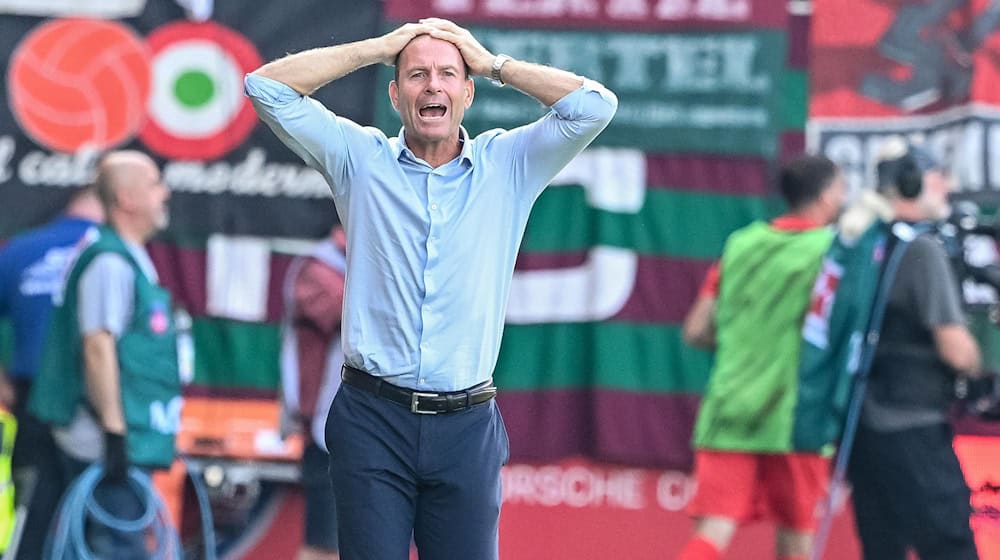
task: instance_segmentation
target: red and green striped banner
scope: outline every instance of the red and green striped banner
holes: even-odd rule
[[[468,27],[492,51],[567,69],[601,81],[619,94],[620,108],[614,123],[537,199],[513,277],[507,326],[496,373],[515,460],[550,460],[572,455],[649,466],[683,468],[690,465],[690,430],[712,357],[682,344],[679,329],[704,273],[733,229],[778,212],[770,187],[777,159],[802,150],[807,103],[806,59],[809,18],[787,15],[785,2],[730,0],[663,2],[648,0],[584,0],[569,2],[514,0],[391,0],[362,8],[349,3],[290,0],[249,12],[237,4],[218,3],[212,27],[187,23],[179,7],[167,7],[108,24],[138,52],[168,35],[178,41],[220,27],[226,31],[212,52],[255,51],[261,60],[329,43],[356,39],[426,16],[443,16]],[[126,130],[119,144],[153,152],[172,191],[172,228],[151,245],[151,255],[176,301],[191,313],[196,352],[194,377],[189,394],[273,398],[278,387],[280,290],[290,260],[334,222],[334,209],[317,174],[309,170],[261,124],[245,131],[241,120],[210,144],[217,151],[200,158],[173,153],[185,147],[153,142],[143,130]],[[0,220],[1,238],[51,217],[71,187],[86,181],[93,169],[93,153],[60,151],[58,130],[47,136],[23,129],[6,88],[0,115],[0,201],[11,219]],[[336,112],[395,135],[399,126],[385,95],[390,68],[361,71],[320,90],[317,97]],[[519,125],[541,114],[543,107],[510,88],[497,89],[483,82],[465,123],[471,132]],[[44,47],[38,40],[47,18],[2,15],[0,32],[13,54]],[[81,97],[41,89],[52,106],[76,107]],[[106,108],[125,103],[107,91]],[[72,28],[96,25],[77,20],[59,23]],[[341,13],[333,23],[315,13]],[[2,67],[18,63],[18,53]]]

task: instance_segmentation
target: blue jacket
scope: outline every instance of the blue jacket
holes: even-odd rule
[[[62,216],[50,222],[13,238],[5,245],[0,248],[0,318],[8,317],[11,321],[14,336],[12,362],[9,366],[8,376],[17,379],[33,379],[38,369],[52,305],[52,296],[60,287],[76,245],[95,224],[86,219]]]

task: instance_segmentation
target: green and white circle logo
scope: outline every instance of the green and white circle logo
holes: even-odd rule
[[[254,46],[236,32],[211,22],[195,23],[182,22],[168,25],[158,29],[148,37],[147,42],[152,52],[152,89],[148,105],[149,118],[140,135],[144,143],[162,155],[170,158],[205,160],[220,157],[244,140],[257,122],[250,104],[243,94],[243,75],[261,65],[261,59]]]

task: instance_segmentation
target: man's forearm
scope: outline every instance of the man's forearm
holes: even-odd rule
[[[707,296],[700,296],[693,305],[683,323],[682,334],[684,340],[689,346],[705,350],[714,350],[716,341],[715,336],[716,332],[715,323],[716,298]]]
[[[308,95],[329,82],[336,80],[356,70],[384,60],[390,54],[386,52],[386,43],[380,37],[346,44],[314,49],[287,56],[264,65],[255,71],[254,74],[282,82],[303,95]]]
[[[114,337],[106,330],[84,335],[83,344],[85,379],[89,399],[99,416],[98,420],[105,431],[118,434],[125,434],[126,426],[122,407],[117,354]]]
[[[582,78],[570,72],[560,69],[512,59],[503,64],[501,71],[501,78],[504,83],[538,100],[546,106],[551,106],[559,100],[582,86],[583,82]]]
[[[401,50],[415,37],[430,31],[426,25],[408,23],[382,36],[357,42],[311,50],[287,56],[267,64],[256,70],[255,74],[284,83],[302,95],[308,95],[324,85],[363,67],[380,62],[391,65]]]
[[[935,327],[933,333],[935,345],[942,360],[950,367],[962,374],[975,377],[980,375],[982,366],[980,349],[976,340],[964,324],[948,324]]]

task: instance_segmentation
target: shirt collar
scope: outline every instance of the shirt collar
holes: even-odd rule
[[[788,231],[803,231],[816,228],[822,225],[807,218],[790,214],[785,214],[774,219],[771,223],[776,229]]]
[[[473,163],[472,152],[472,148],[469,136],[464,126],[460,126],[460,139],[462,146],[459,158],[467,161],[471,166]],[[401,128],[398,134],[398,140],[395,147],[395,157],[398,160],[405,150],[409,158],[416,159],[416,157],[408,147],[405,141],[405,128]]]

